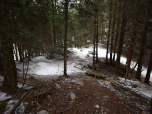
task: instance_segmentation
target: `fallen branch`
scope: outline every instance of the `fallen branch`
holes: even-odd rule
[[[14,111],[18,106],[21,102],[23,98],[27,95],[28,92],[25,92],[18,101],[12,108],[8,113],[8,114],[12,114]]]
[[[73,67],[80,69],[81,70],[83,70],[83,69],[76,66]]]
[[[76,101],[74,99],[70,105],[70,107],[62,111],[56,113],[59,114],[65,112],[71,109],[72,108],[72,104]]]
[[[41,93],[39,93],[34,96],[35,98],[45,94],[49,91],[45,91]]]

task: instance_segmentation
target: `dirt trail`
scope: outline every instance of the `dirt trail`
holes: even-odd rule
[[[39,102],[39,106],[37,106],[28,111],[28,113],[31,112],[35,114],[40,111],[45,110],[51,114],[123,114],[140,114],[143,112],[137,108],[132,107],[131,104],[129,107],[128,103],[126,106],[126,99],[121,98],[109,89],[103,86],[98,82],[100,81],[105,82],[106,80],[97,79],[92,77],[86,76],[86,75],[82,73],[80,74],[74,74],[71,76],[67,78],[68,77],[62,77],[58,79],[54,82],[57,84],[53,87],[51,91],[50,91],[45,95],[41,98],[41,102]],[[72,101],[71,95],[75,95]]]

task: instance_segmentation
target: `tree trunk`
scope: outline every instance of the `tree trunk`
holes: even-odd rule
[[[116,12],[117,0],[115,0],[114,14],[113,20],[112,31],[111,43],[110,54],[110,63],[112,66],[113,62],[112,64],[112,59],[113,45],[114,36],[115,24],[115,18]]]
[[[68,0],[65,0],[65,33],[64,46],[64,75],[67,75],[67,39],[68,25]]]
[[[125,81],[128,76],[128,74],[130,67],[131,58],[132,54],[131,55],[132,49],[132,43],[134,35],[134,30],[135,26],[134,28],[135,24],[135,21],[136,9],[137,4],[138,0],[136,0],[134,12],[134,15],[132,27],[132,34],[130,40],[129,49],[127,61],[127,66],[126,70],[125,79]]]
[[[0,72],[3,71],[3,66],[1,58],[1,55],[0,57]]]
[[[141,44],[139,57],[138,60],[138,66],[136,75],[136,79],[141,80],[141,73],[142,65],[142,61],[144,54],[145,47],[147,39],[147,34],[149,23],[149,21],[148,21],[151,9],[152,1],[150,0],[149,1],[149,2],[147,10],[146,20],[143,31],[142,40]]]
[[[13,53],[13,47],[12,36],[11,23],[9,22],[11,22],[10,18],[11,20],[9,13],[9,2],[4,0],[0,0],[1,15],[1,21],[4,23],[1,23],[0,30],[1,30],[0,39],[0,44],[1,42],[0,46],[1,46],[0,50],[0,54],[4,70],[4,78],[3,85],[8,86],[12,91],[16,92],[17,88],[17,72],[15,63]]]
[[[112,0],[111,1],[110,6],[110,10],[109,23],[108,33],[107,46],[106,59],[106,64],[108,64],[108,55],[109,43],[110,31],[111,26],[111,22],[112,10]]]
[[[52,5],[53,11],[52,9],[53,17],[53,35],[54,47],[56,44],[56,31],[55,20],[55,16],[56,4],[56,0],[55,0],[55,4],[54,5],[54,0],[52,0]]]
[[[18,47],[20,59],[20,62],[23,62],[23,54],[21,49],[21,45],[19,43]]]
[[[28,59],[29,62],[31,60],[30,55],[31,57],[30,47],[31,47],[29,43],[27,46]]]
[[[93,42],[94,46],[93,51],[93,68],[95,65],[95,53],[96,41],[96,20],[95,18],[93,25],[94,23],[94,35]]]
[[[115,70],[115,74],[119,74],[120,60],[121,55],[122,51],[122,48],[125,35],[126,19],[126,6],[125,8],[126,4],[126,0],[124,2],[124,3],[122,19],[121,29],[119,41],[118,46],[117,58],[116,63]]]
[[[116,33],[114,45],[114,50],[113,63],[113,67],[115,64],[115,57],[117,45],[118,43],[117,44],[119,35],[120,29],[119,31],[120,27],[120,21],[121,15],[119,15],[120,12],[121,14],[121,1],[119,4],[118,10],[119,9],[117,14],[118,14],[118,20],[117,24]]]
[[[15,44],[15,48],[16,52],[15,54],[16,58],[16,61],[18,61],[18,55],[17,44]]]
[[[93,44],[94,44],[93,51],[93,68],[95,64],[95,52],[96,42],[95,44],[96,40],[96,27],[95,23],[96,25],[96,21],[95,19],[93,24],[94,26],[94,31]]]
[[[150,75],[152,68],[152,50],[151,48],[151,52],[149,60],[147,72],[146,77],[144,83],[150,84],[149,83]]]
[[[98,63],[98,17],[97,15],[96,25],[97,29],[96,34],[96,63]]]

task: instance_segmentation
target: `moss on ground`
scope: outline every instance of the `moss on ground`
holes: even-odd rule
[[[132,88],[137,88],[137,85],[133,84],[135,85],[132,85]]]
[[[96,78],[102,78],[102,79],[107,77],[99,74],[98,74],[90,72],[86,72],[86,75],[95,77]]]
[[[33,81],[38,82],[41,81],[35,78],[33,77],[35,76],[31,76],[26,80],[29,81]]]
[[[7,105],[7,102],[4,102],[0,104],[0,111],[5,109]]]

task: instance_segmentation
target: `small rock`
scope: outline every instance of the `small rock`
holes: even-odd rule
[[[72,92],[70,94],[71,99],[74,100],[75,100],[76,96],[76,94]]]
[[[99,109],[99,105],[95,105],[97,106],[93,106],[98,109]]]
[[[103,83],[108,86],[110,82],[106,81],[106,82]]]
[[[57,89],[60,89],[61,88],[59,84],[55,83]]]
[[[49,114],[46,110],[42,110],[37,113],[38,114]]]
[[[51,96],[49,95],[46,96],[49,98],[51,98]]]
[[[108,99],[110,97],[108,96],[103,96],[103,99]]]

